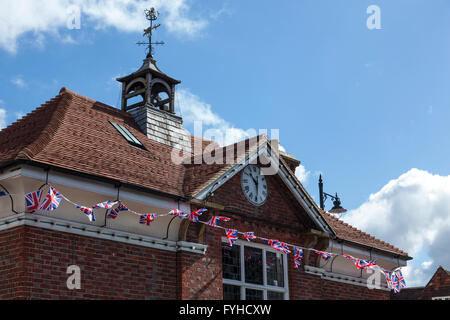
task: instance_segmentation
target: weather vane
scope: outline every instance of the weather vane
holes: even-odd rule
[[[150,21],[150,27],[146,28],[143,35],[144,37],[148,37],[148,42],[138,42],[135,44],[140,45],[148,45],[148,48],[149,52],[147,56],[148,57],[152,57],[153,55],[153,45],[164,45],[164,42],[160,41],[156,42],[152,42],[152,36],[153,30],[156,30],[159,26],[160,28],[160,24],[155,24],[157,25],[153,26],[153,22],[157,20],[160,13],[153,8],[149,9],[151,10],[145,10],[146,19]]]

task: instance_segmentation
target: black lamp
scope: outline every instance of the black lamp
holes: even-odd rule
[[[323,184],[322,177],[320,174],[319,181],[319,188],[320,206],[322,210],[326,210],[324,208],[324,204],[327,198],[329,197],[333,199],[334,199],[332,209],[327,212],[329,212],[335,214],[341,214],[346,212],[348,211],[341,206],[341,202],[337,194],[334,196],[330,194],[323,192]]]

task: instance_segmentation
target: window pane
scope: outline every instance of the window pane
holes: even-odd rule
[[[226,300],[241,300],[241,298],[240,291],[241,293],[240,287],[231,285],[228,285],[224,284],[223,287],[223,299]]]
[[[245,282],[249,283],[258,284],[263,284],[263,275],[262,254],[262,250],[257,248],[249,247],[244,247],[245,272]]]
[[[278,253],[270,252],[266,252],[266,264],[267,280],[267,284],[273,286],[284,287],[284,283],[283,262],[283,258],[282,254]]]
[[[251,289],[246,289],[246,300],[263,300],[263,291],[259,290]]]
[[[268,291],[267,294],[267,299],[270,300],[284,300],[284,293],[278,292]]]
[[[222,243],[222,248],[223,278],[228,279],[241,281],[240,251],[240,245],[233,245],[231,248],[227,243]]]

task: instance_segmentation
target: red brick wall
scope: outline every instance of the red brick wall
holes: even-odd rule
[[[305,233],[312,225],[305,213],[278,177],[268,177],[269,198],[263,206],[259,207],[252,206],[243,195],[240,183],[240,175],[236,175],[226,184],[219,189],[208,200],[226,207],[225,211],[210,210],[209,214],[200,219],[206,221],[213,215],[220,215],[227,216],[232,218],[230,222],[221,222],[222,226],[244,232],[251,231],[260,236],[274,239],[293,244],[305,245],[310,239]],[[221,244],[221,239],[225,234],[223,229],[217,229],[209,227],[204,228],[203,237],[199,236],[202,228],[200,225],[191,223],[188,229],[186,240],[194,242],[203,242],[209,245],[207,255],[203,258],[196,257],[196,261],[186,262],[189,268],[185,267],[183,282],[181,286],[183,299],[222,299]],[[371,290],[365,287],[321,279],[320,276],[308,274],[303,271],[294,268],[293,256],[292,254],[288,256],[289,295],[291,299],[389,299],[389,291]],[[315,256],[311,256],[308,264],[315,265]],[[315,247],[319,249],[325,249],[318,243]],[[193,278],[197,281],[190,282]]]
[[[24,298],[28,295],[28,291],[25,285],[24,277],[25,273],[24,266],[24,232],[23,228],[15,228],[8,231],[0,232],[0,300],[5,299],[19,299]]]
[[[419,299],[424,300],[430,300],[434,297],[445,297],[450,296],[450,277],[448,273],[441,267],[439,267],[436,272],[425,287]]]
[[[22,298],[31,299],[176,299],[176,266],[175,253],[88,237],[26,226],[0,232],[1,253],[0,286],[0,299]],[[66,281],[69,276],[66,272],[68,265],[78,265],[81,269],[81,290],[67,290]]]
[[[26,298],[31,299],[222,299],[222,259],[221,240],[225,231],[190,222],[185,240],[209,244],[205,255],[180,251],[176,253],[66,233],[31,227],[20,227],[0,232],[0,299]],[[254,231],[256,235],[305,246],[312,239],[306,232],[314,225],[278,177],[268,177],[269,198],[262,207],[255,207],[249,204],[243,195],[240,184],[240,175],[236,175],[209,200],[226,206],[225,211],[210,210],[209,215],[224,215],[233,218],[230,222],[221,225],[242,231]],[[364,287],[323,280],[319,277],[294,268],[292,253],[288,258],[289,293],[291,299],[387,299],[389,292],[370,290]],[[66,283],[68,276],[66,270],[69,265],[78,265],[81,269],[81,290],[67,290]],[[324,249],[320,242],[313,245],[318,249]],[[206,221],[210,216],[205,215],[200,218]],[[315,261],[311,259],[307,263],[314,266]]]

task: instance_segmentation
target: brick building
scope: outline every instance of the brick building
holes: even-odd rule
[[[391,300],[450,300],[450,273],[447,269],[446,271],[441,265],[436,271],[429,281],[425,286],[421,287],[415,287],[407,288],[403,289],[400,293],[391,295]]]
[[[55,211],[27,212],[23,194],[42,188],[45,193],[49,183],[74,203],[92,205],[105,200],[120,200],[136,212],[166,213],[173,209],[189,212],[205,206],[209,211],[199,219],[206,222],[213,215],[232,218],[224,226],[293,244],[338,253],[346,253],[362,259],[375,259],[379,265],[388,270],[405,265],[410,258],[406,252],[354,228],[319,208],[293,173],[300,162],[289,154],[277,151],[277,143],[264,135],[225,147],[191,135],[184,129],[182,119],[174,113],[175,86],[180,82],[163,73],[149,54],[139,70],[118,80],[123,84],[121,110],[88,98],[64,88],[52,99],[0,132],[0,188],[10,194],[0,198],[0,299],[336,299],[389,299],[390,293],[382,277],[378,289],[367,289],[369,273],[355,268],[351,261],[338,256],[326,261],[306,250],[303,265],[298,271],[294,266],[292,254],[283,254],[258,240],[249,242],[241,239],[232,247],[228,246],[223,230],[171,216],[159,217],[150,226],[139,224],[139,216],[122,211],[116,219],[106,219],[104,211],[96,211],[97,220],[92,222],[72,204],[64,200]],[[67,267],[78,265],[81,271],[81,289],[69,290],[67,286]],[[246,179],[245,169],[263,186],[253,195]],[[277,169],[275,174],[263,176],[260,171],[268,166]],[[205,153],[217,159],[211,164],[204,160]]]

